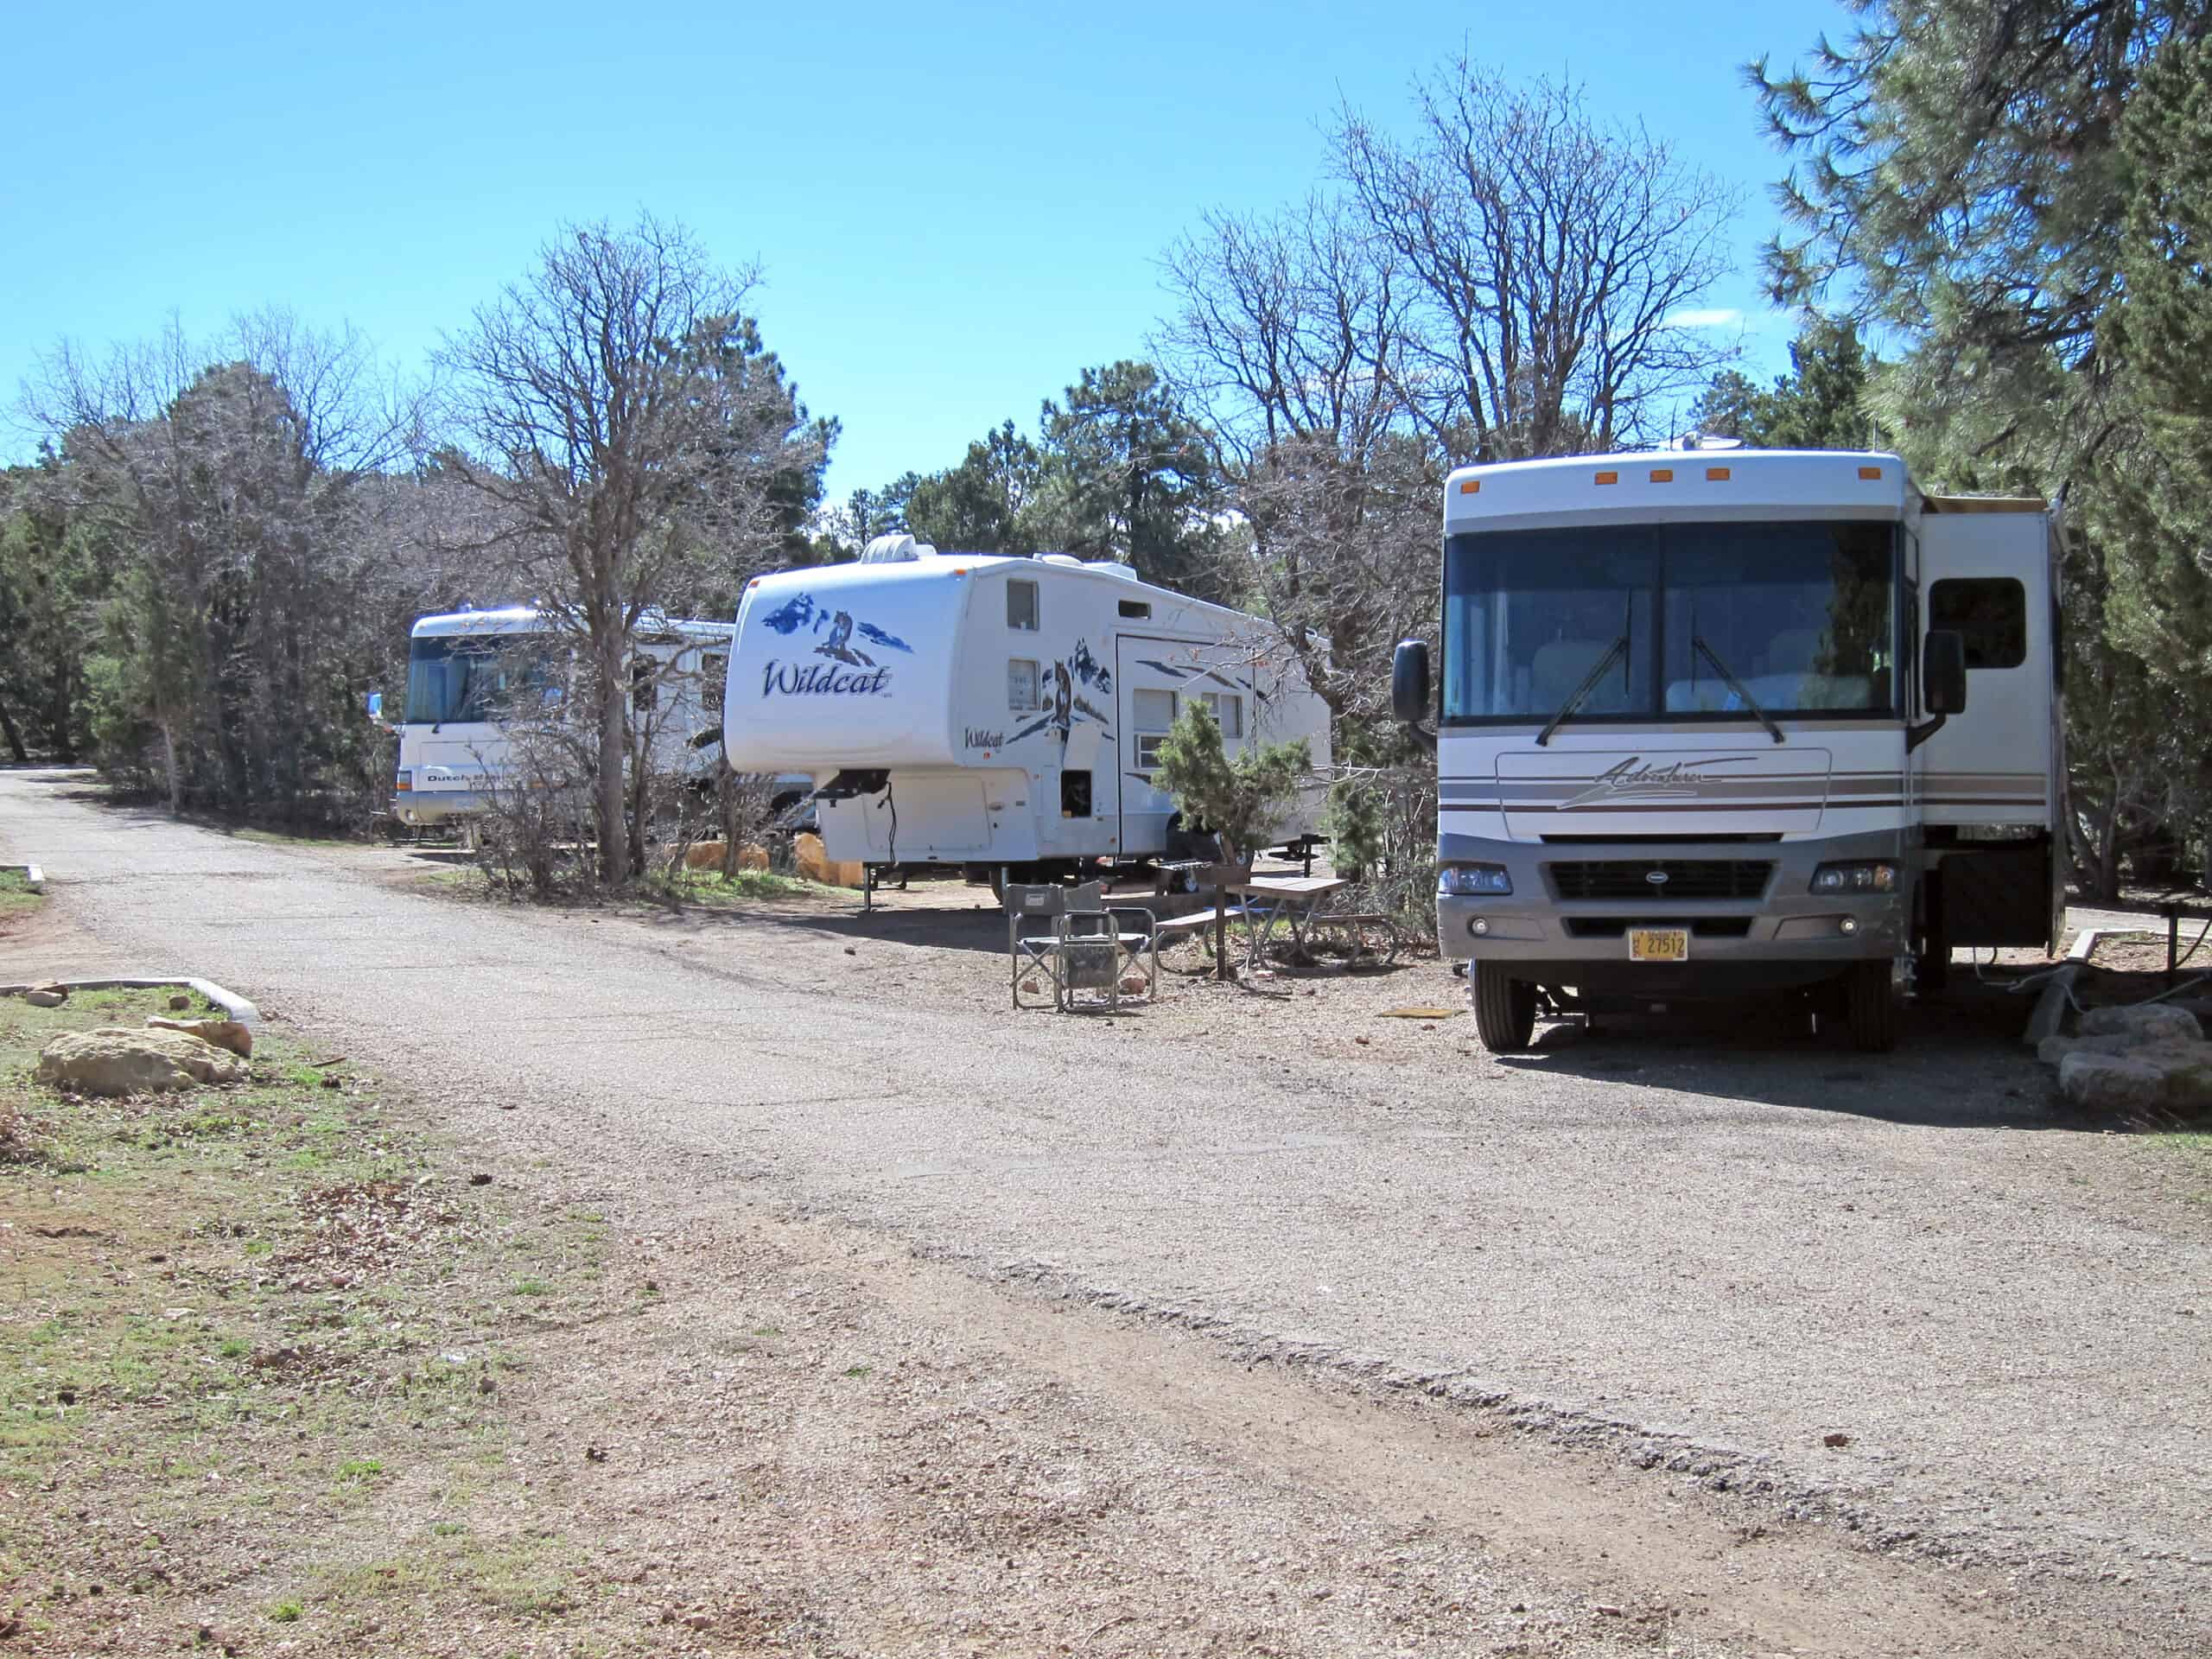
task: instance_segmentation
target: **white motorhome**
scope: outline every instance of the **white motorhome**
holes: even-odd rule
[[[1128,566],[1048,554],[1033,558],[944,553],[904,536],[878,538],[860,563],[786,572],[752,582],[740,607],[723,717],[724,747],[734,768],[812,774],[827,855],[872,865],[960,864],[974,874],[1039,877],[1100,862],[1135,863],[1189,851],[1171,798],[1154,785],[1157,747],[1182,706],[1199,699],[1216,715],[1229,747],[1304,738],[1318,772],[1329,765],[1328,715],[1277,632],[1260,619],[1141,582]],[[1308,795],[1286,838],[1307,837],[1318,828],[1319,795]]]
[[[2051,945],[2063,918],[2064,771],[2055,515],[2041,500],[1926,494],[1895,454],[1690,448],[1464,467],[1446,485],[1441,672],[1432,700],[1426,646],[1401,645],[1392,689],[1401,720],[1438,719],[1440,941],[1447,957],[1466,960],[1480,1034],[1493,1050],[1526,1046],[1541,997],[1560,1010],[1796,990],[1841,1010],[1859,1047],[1892,1046],[1898,993],[1939,985],[1954,947]]]
[[[497,716],[532,702],[556,704],[566,693],[570,653],[556,641],[557,624],[532,608],[519,607],[423,616],[412,625],[393,810],[399,822],[418,828],[467,820],[484,813],[511,755],[512,738]],[[633,677],[640,714],[652,713],[656,762],[664,772],[695,772],[703,765],[691,741],[713,728],[733,630],[728,623],[665,619],[640,628]]]

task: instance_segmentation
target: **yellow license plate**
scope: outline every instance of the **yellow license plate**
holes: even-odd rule
[[[1688,929],[1638,928],[1630,930],[1629,940],[1631,960],[1642,962],[1682,962],[1688,960],[1689,933]]]

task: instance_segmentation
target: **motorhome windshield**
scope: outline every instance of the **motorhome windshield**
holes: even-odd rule
[[[1828,717],[1894,710],[1895,526],[1883,523],[1800,522],[1597,526],[1467,533],[1448,538],[1445,553],[1442,716],[1446,721],[1549,721],[1573,701],[1566,722],[1755,719],[1743,691],[1769,716]],[[1606,670],[1578,701],[1575,695],[1602,661]]]
[[[514,698],[527,688],[543,688],[551,683],[546,664],[550,636],[534,632],[419,637],[411,639],[404,722],[411,725],[479,722],[496,719],[512,707]]]

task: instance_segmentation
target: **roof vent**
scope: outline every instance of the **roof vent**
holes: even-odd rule
[[[863,550],[859,561],[862,565],[912,562],[935,556],[937,550],[930,544],[918,542],[912,534],[900,533],[881,536],[872,539]]]
[[[1694,452],[1703,450],[1732,450],[1745,448],[1744,441],[1737,436],[1693,432],[1677,438],[1666,447],[1675,451]]]
[[[1133,567],[1126,563],[1109,560],[1088,562],[1084,568],[1133,582],[1139,581],[1137,573]]]
[[[1081,567],[1084,562],[1072,556],[1063,553],[1044,553],[1034,556],[1039,562],[1061,566]]]

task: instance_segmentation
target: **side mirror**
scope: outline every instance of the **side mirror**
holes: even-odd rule
[[[1963,635],[1954,630],[1932,630],[1926,635],[1923,653],[1923,703],[1929,715],[1942,716],[1963,713],[1967,703],[1967,686]]]
[[[1394,652],[1392,678],[1392,709],[1395,720],[1408,726],[1418,726],[1430,711],[1431,697],[1429,658],[1427,644],[1420,640],[1402,640]]]

